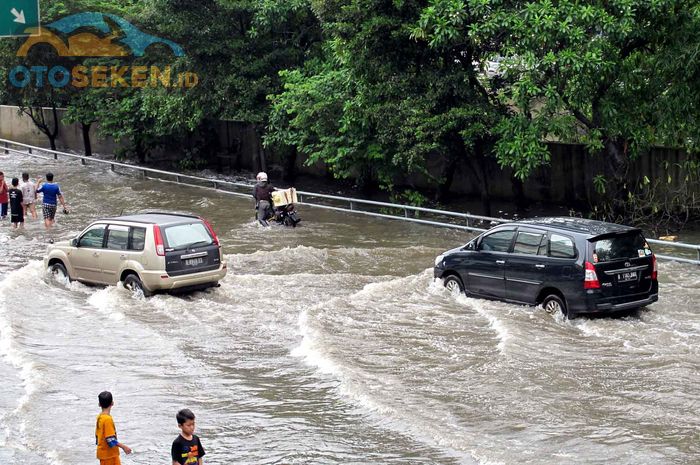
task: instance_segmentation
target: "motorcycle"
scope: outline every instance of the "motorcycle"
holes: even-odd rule
[[[282,224],[285,226],[296,227],[301,220],[296,210],[295,205],[290,203],[285,205],[274,208],[274,214],[273,218],[278,224]]]
[[[269,226],[268,221],[274,221],[278,224],[291,227],[296,227],[301,220],[295,207],[295,202],[297,201],[296,192],[294,188],[283,190],[278,190],[272,193],[272,204],[266,201],[261,201],[256,207],[256,219],[264,226]]]

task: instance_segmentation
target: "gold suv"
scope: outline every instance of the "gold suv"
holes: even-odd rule
[[[158,291],[203,289],[216,286],[228,271],[218,239],[210,224],[201,217],[180,214],[153,212],[97,220],[92,223],[75,238],[69,241],[50,245],[44,263],[50,273],[86,283],[116,285],[120,282],[129,290],[148,296]]]

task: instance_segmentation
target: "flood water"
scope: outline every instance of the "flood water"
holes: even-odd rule
[[[79,164],[0,156],[0,167],[8,179],[26,170],[35,175],[53,170],[73,211],[59,216],[54,237],[69,239],[95,218],[146,209],[187,210],[210,219],[223,245],[229,271],[220,288],[184,296],[159,295],[148,299],[134,298],[122,288],[59,283],[46,276],[42,262],[48,238],[39,222],[29,222],[24,232],[11,231],[6,221],[0,230],[0,464],[95,464],[94,430],[98,392],[109,389],[115,396],[114,416],[120,440],[135,450],[122,464],[170,464],[169,448],[178,431],[174,413],[185,407],[194,410],[207,464],[700,464],[700,277],[697,267],[667,262],[659,263],[660,301],[639,313],[621,318],[566,320],[538,309],[453,296],[432,279],[433,260],[440,252],[467,242],[471,236],[463,232],[301,207],[302,224],[298,229],[260,228],[252,220],[251,201],[221,193],[134,178]]]

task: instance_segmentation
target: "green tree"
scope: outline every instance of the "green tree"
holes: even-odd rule
[[[490,129],[500,117],[499,105],[481,84],[473,62],[485,51],[475,48],[469,55],[452,48],[431,47],[427,36],[418,25],[425,1],[346,0],[314,2],[315,12],[322,22],[326,39],[323,58],[309,62],[303,69],[283,73],[285,91],[271,98],[273,108],[267,144],[289,144],[308,156],[308,164],[320,161],[326,164],[337,177],[354,177],[360,184],[393,190],[396,182],[413,173],[428,174],[427,165],[442,164],[443,172],[432,179],[441,196],[446,196],[459,160],[471,161],[485,195],[487,188],[487,179],[481,161],[488,153],[492,138]]]
[[[212,120],[231,120],[245,122],[252,125],[261,137],[269,114],[269,103],[265,96],[279,91],[281,84],[278,71],[299,66],[313,51],[319,35],[319,28],[307,2],[254,2],[242,0],[150,0],[144,22],[155,31],[185,46],[187,67],[197,73],[200,79],[196,88],[187,90],[186,105],[200,117],[199,127],[203,131]],[[258,155],[260,169],[266,165],[265,154],[261,146]]]
[[[433,43],[439,46],[463,47],[461,43],[476,41],[495,44],[494,53],[502,60],[498,77],[492,83],[502,83],[499,90],[502,103],[512,108],[511,116],[501,121],[498,128],[497,156],[502,166],[509,166],[521,180],[530,175],[536,167],[550,162],[545,144],[547,140],[585,143],[591,154],[600,154],[605,162],[606,197],[615,215],[621,213],[629,193],[627,175],[630,160],[641,155],[652,144],[665,142],[693,148],[698,141],[697,109],[697,60],[692,59],[698,48],[699,8],[697,2],[678,0],[621,0],[593,2],[538,0],[513,2],[478,0],[433,0],[423,15],[430,19]]]

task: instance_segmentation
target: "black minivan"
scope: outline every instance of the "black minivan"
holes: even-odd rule
[[[532,219],[499,225],[485,232],[462,247],[450,250],[435,259],[434,277],[442,279],[448,290],[464,292],[468,295],[530,305],[542,305],[549,312],[560,311],[570,318],[583,314],[609,313],[643,307],[658,300],[657,260],[639,228],[579,218],[557,217]]]

